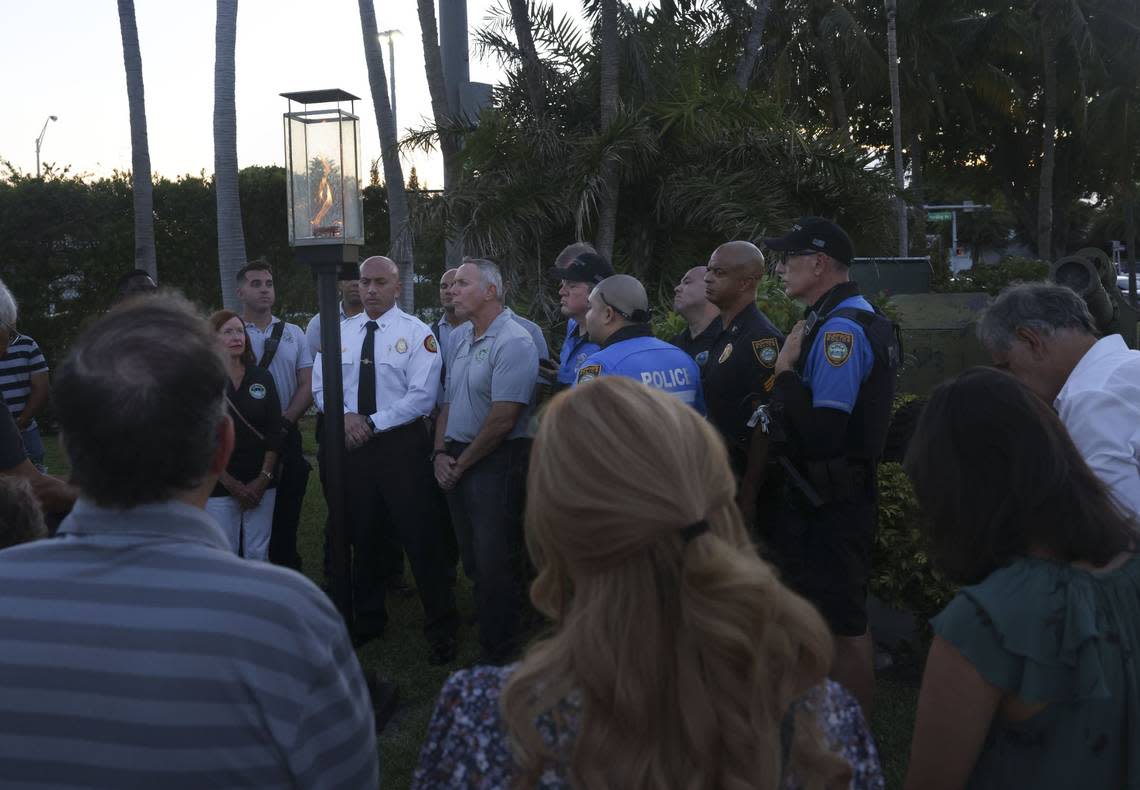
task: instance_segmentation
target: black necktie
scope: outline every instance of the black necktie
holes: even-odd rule
[[[376,321],[369,321],[365,323],[366,335],[361,348],[361,363],[358,387],[358,406],[357,413],[366,416],[372,415],[376,410],[376,379],[374,365],[375,333],[378,327]]]

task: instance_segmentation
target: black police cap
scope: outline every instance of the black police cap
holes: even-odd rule
[[[782,236],[762,239],[765,246],[772,250],[780,252],[795,252],[811,250],[821,252],[846,265],[850,265],[854,256],[853,245],[847,233],[835,223],[824,218],[808,216],[797,220],[790,231]]]
[[[583,252],[573,259],[567,267],[551,267],[548,271],[549,275],[555,279],[573,282],[581,282],[595,285],[614,274],[613,268],[607,259],[597,253]]]

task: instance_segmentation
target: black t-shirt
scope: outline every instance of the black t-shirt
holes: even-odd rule
[[[280,452],[282,439],[281,428],[281,408],[271,374],[267,370],[247,364],[242,383],[236,389],[228,377],[226,389],[229,400],[227,408],[234,423],[235,433],[235,447],[226,470],[231,476],[244,483],[254,480],[261,473],[265,451],[272,450]],[[210,496],[228,496],[229,492],[219,482]],[[270,482],[270,487],[277,485],[275,480]],[[259,438],[250,425],[263,437]],[[241,414],[235,413],[235,406]]]
[[[0,419],[0,470],[6,470],[15,467],[24,461],[27,457],[20,432],[7,407],[0,408],[4,415]]]
[[[697,337],[692,337],[689,328],[684,329],[669,342],[683,350],[695,360],[701,369],[705,366],[710,355],[710,349],[721,333],[722,325],[720,316],[716,316],[710,324]]]
[[[734,467],[741,471],[746,460],[752,429],[746,425],[757,406],[767,401],[774,385],[774,368],[783,336],[753,303],[741,311],[727,327],[723,327],[710,348],[706,363],[702,367],[702,380],[709,419],[725,439]]]

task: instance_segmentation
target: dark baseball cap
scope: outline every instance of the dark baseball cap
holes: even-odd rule
[[[853,245],[849,236],[840,226],[825,218],[809,216],[798,219],[793,225],[792,229],[782,236],[762,239],[763,244],[770,249],[779,252],[795,252],[809,250],[821,252],[846,265],[850,265],[854,256]]]
[[[576,256],[567,267],[552,267],[547,271],[553,279],[575,282],[581,282],[595,285],[614,274],[613,266],[602,256],[596,253],[584,252]]]

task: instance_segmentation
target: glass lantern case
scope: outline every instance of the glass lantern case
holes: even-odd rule
[[[363,212],[359,144],[359,118],[354,113],[354,102],[359,98],[340,89],[330,89],[280,94],[289,101],[284,118],[289,242],[296,247],[363,244]]]

